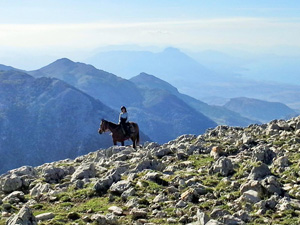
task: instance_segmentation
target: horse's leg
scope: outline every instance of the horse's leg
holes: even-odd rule
[[[131,138],[131,139],[133,143],[133,148],[136,149],[136,142],[135,138]]]
[[[116,145],[117,145],[117,141],[113,139],[113,144]]]
[[[121,145],[124,146],[125,145],[123,140],[122,142],[121,140]]]

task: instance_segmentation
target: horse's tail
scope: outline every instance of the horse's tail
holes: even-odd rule
[[[136,123],[137,128],[137,132],[136,141],[136,145],[138,146],[140,141],[139,128],[139,127]]]

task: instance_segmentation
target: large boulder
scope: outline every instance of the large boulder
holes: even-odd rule
[[[6,178],[1,179],[0,187],[2,191],[6,193],[10,193],[14,191],[20,190],[23,184],[22,179],[18,176],[14,174],[13,175],[5,177]]]
[[[48,193],[51,189],[51,188],[50,184],[46,183],[45,184],[41,183],[37,183],[30,191],[30,195],[33,197],[37,198],[41,197],[44,193]]]
[[[58,167],[54,167],[53,165],[49,165],[44,168],[42,172],[42,176],[44,177],[46,182],[51,183],[57,183],[62,179],[69,173],[63,169]]]
[[[253,161],[260,161],[266,164],[271,164],[273,160],[276,156],[276,153],[271,150],[266,146],[259,146],[253,149],[252,158]]]
[[[265,189],[267,193],[271,194],[275,194],[275,193],[279,195],[282,195],[283,193],[283,191],[281,183],[277,180],[275,176],[269,176],[264,179],[263,179],[261,183],[262,185]]]
[[[119,181],[111,185],[110,189],[111,193],[115,194],[120,195],[125,191],[131,187],[131,182],[126,180],[122,180],[120,181]]]
[[[256,180],[249,180],[249,181],[241,185],[240,190],[241,193],[244,193],[250,190],[257,191],[255,192],[259,193],[260,198],[261,197],[264,195],[264,190],[260,182]]]
[[[234,168],[232,162],[229,158],[222,156],[224,157],[219,158],[214,164],[212,168],[212,171],[215,173],[219,173],[224,176],[226,176],[230,175],[234,173]]]
[[[7,220],[6,225],[36,225],[38,224],[36,219],[31,210],[26,204],[19,212],[19,213],[11,217]]]
[[[84,164],[78,167],[72,175],[71,181],[75,181],[75,180],[87,178],[91,178],[95,177],[96,173],[95,166],[93,163],[86,163],[88,164]]]

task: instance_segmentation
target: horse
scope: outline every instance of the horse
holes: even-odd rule
[[[120,124],[116,124],[112,122],[102,119],[100,125],[100,129],[99,127],[98,133],[101,134],[105,132],[110,131],[112,134],[113,144],[117,146],[117,142],[121,142],[121,145],[124,146],[124,141],[130,139],[132,140],[133,144],[133,148],[137,149],[136,148],[139,144],[140,139],[139,134],[139,129],[138,124],[133,122],[129,122],[129,129],[130,131],[128,136],[125,136],[122,128]]]

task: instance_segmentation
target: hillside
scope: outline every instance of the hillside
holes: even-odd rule
[[[0,64],[0,71],[5,71],[12,70],[16,70],[16,69],[10,66],[5,66],[7,65]]]
[[[286,121],[278,120],[262,125],[252,125],[246,128],[221,126],[208,130],[204,135],[183,135],[165,144],[147,143],[137,150],[127,147],[112,147],[94,152],[79,157],[74,160],[68,159],[35,167],[23,166],[0,176],[1,214],[0,224],[14,225],[18,221],[24,221],[21,224],[50,224],[142,224],[203,224],[207,225],[218,224],[296,224],[300,223],[299,216],[300,204],[298,179],[299,181],[300,116]]]
[[[262,122],[268,122],[275,119],[285,119],[290,118],[296,115],[297,115],[297,113],[286,105],[279,102],[270,102],[256,99],[252,99],[243,97],[239,97],[241,98],[236,98],[230,99],[230,101],[225,104],[224,107],[235,112],[236,112],[245,117]]]
[[[161,144],[169,141],[180,135],[187,133],[196,134],[200,134],[204,133],[206,129],[214,127],[218,125],[200,112],[198,112],[176,96],[164,90],[158,89],[153,89],[149,90],[143,90],[144,101],[142,103],[142,107],[129,107],[130,115],[142,128],[144,127],[146,132],[152,139]]]
[[[71,158],[105,147],[111,146],[112,142],[110,135],[99,135],[97,131],[102,118],[112,119],[118,116],[118,113],[84,93],[73,87],[59,80],[50,78],[40,78],[36,79],[29,75],[21,72],[13,71],[0,72],[0,147],[1,157],[0,161],[1,167],[0,172],[4,172],[10,169],[18,167],[22,165],[31,165],[35,166],[43,163],[66,158]]]
[[[173,86],[167,82],[160,79],[154,76],[144,73],[142,73],[130,79],[135,84],[142,89],[148,89],[153,90],[157,89],[166,91],[182,100],[186,104],[190,107],[202,114],[206,116],[215,122],[220,125],[239,126],[247,126],[253,123],[257,123],[257,121],[244,117],[237,113],[228,109],[225,107],[209,105],[201,101],[187,95],[181,93]]]

